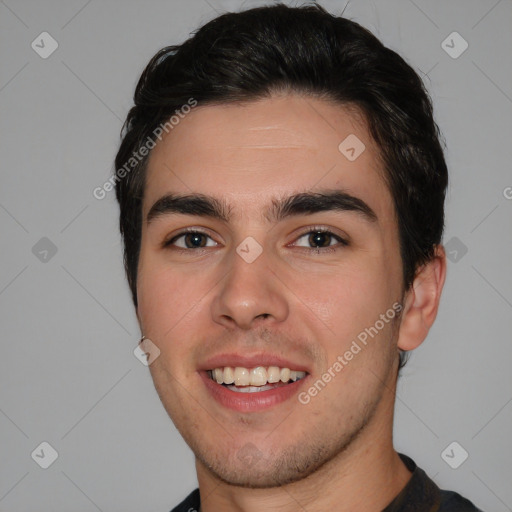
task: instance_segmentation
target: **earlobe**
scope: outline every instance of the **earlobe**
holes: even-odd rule
[[[442,245],[437,245],[435,251],[434,258],[419,269],[412,285],[406,296],[400,327],[397,347],[402,350],[407,351],[417,348],[425,339],[437,315],[440,299],[446,276],[446,255]]]

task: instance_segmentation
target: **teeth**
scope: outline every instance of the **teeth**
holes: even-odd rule
[[[262,386],[266,384],[267,382],[267,372],[265,368],[263,367],[257,367],[250,370],[250,385],[253,386]]]
[[[259,392],[267,390],[273,389],[273,386],[269,385],[259,386],[250,386],[238,387],[234,385],[230,385],[226,387],[232,391],[243,393],[250,393]]]
[[[265,367],[260,366],[250,369],[242,367],[221,367],[213,369],[209,373],[210,377],[219,384],[226,384],[231,389],[236,389],[236,387],[247,387],[242,391],[247,392],[260,391],[273,388],[267,384],[275,384],[280,382],[287,383],[290,381],[294,382],[303,378],[306,376],[306,372],[302,371],[292,370],[288,368],[280,368],[275,366]]]
[[[216,368],[214,371],[214,379],[215,379],[217,383],[222,384],[223,382],[223,372],[221,368]]]
[[[288,382],[290,378],[291,370],[287,368],[282,368],[280,371],[280,380],[283,382]]]
[[[234,384],[237,386],[245,386],[249,385],[250,381],[250,373],[248,369],[240,367],[236,367],[234,371]]]
[[[223,382],[226,384],[233,384],[235,379],[234,372],[233,368],[229,367],[225,367],[223,371]]]
[[[280,381],[280,370],[277,366],[273,366],[268,368],[267,373],[267,379],[269,383],[276,383]]]

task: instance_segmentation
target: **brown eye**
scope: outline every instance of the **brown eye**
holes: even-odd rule
[[[201,249],[207,247],[215,246],[215,242],[207,234],[200,231],[186,231],[188,232],[183,232],[175,236],[164,244],[165,247],[174,246],[181,249]],[[208,237],[213,243],[213,245],[207,245],[207,241]],[[178,243],[177,243],[180,239],[184,239]]]
[[[309,244],[313,244],[317,246],[323,247],[327,247],[331,245],[331,241],[333,240],[333,236],[331,234],[323,232],[317,232],[309,234],[308,241]]]
[[[329,251],[336,250],[336,245],[340,244],[344,246],[348,245],[348,242],[339,236],[327,230],[319,229],[316,229],[305,232],[297,240],[305,239],[307,245],[306,247],[312,250],[325,250]],[[305,247],[304,245],[296,244],[300,247]]]

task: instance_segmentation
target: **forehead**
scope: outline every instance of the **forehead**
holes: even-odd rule
[[[244,215],[253,210],[259,212],[268,198],[292,193],[325,189],[340,189],[364,199],[374,210],[384,212],[391,207],[390,195],[385,185],[379,150],[369,133],[364,117],[357,110],[315,98],[291,94],[244,103],[200,106],[196,107],[165,135],[152,151],[148,162],[143,210],[145,216],[151,206],[163,193],[200,193],[223,199],[229,198],[234,214]]]

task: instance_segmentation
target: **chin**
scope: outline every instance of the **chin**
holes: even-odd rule
[[[279,487],[299,481],[314,473],[342,452],[351,441],[335,446],[307,446],[303,443],[280,453],[269,450],[269,453],[263,454],[251,443],[247,443],[232,456],[223,456],[217,453],[213,458],[211,451],[206,458],[196,452],[196,457],[205,468],[215,477],[226,484],[245,488],[264,489]]]
[[[259,489],[265,489],[279,487],[301,480],[316,469],[312,468],[307,473],[296,471],[298,469],[269,467],[267,459],[263,459],[253,467],[225,466],[219,467],[215,466],[207,468],[216,478],[229,485],[246,488]]]

